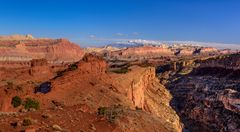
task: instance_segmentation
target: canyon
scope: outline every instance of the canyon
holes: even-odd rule
[[[30,35],[16,35],[12,36],[4,36],[0,37],[0,132],[24,131],[28,132],[43,131],[110,131],[119,132],[131,131],[182,132],[206,132],[224,131],[235,132],[240,131],[240,101],[239,85],[240,65],[240,56],[237,52],[232,50],[190,45],[137,45],[126,47],[114,47],[114,45],[110,45],[102,47],[82,48],[66,39],[35,38]]]
[[[226,131],[235,132],[240,131],[240,125],[239,127],[240,120],[239,109],[240,111],[239,102],[240,104],[239,87],[239,54],[234,54],[230,55],[227,55],[210,58],[205,60],[197,61],[193,62],[192,65],[186,65],[183,67],[174,70],[168,69],[165,71],[160,71],[159,76],[160,80],[165,80],[166,85],[174,97],[171,103],[173,107],[181,118],[186,130],[197,132],[208,131],[216,132],[219,131]],[[190,67],[194,67],[190,71],[186,72],[186,69],[190,69]]]

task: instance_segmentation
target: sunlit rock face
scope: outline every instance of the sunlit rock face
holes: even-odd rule
[[[73,43],[72,43],[66,39],[55,39],[57,40],[49,39],[36,39],[28,35],[26,36],[22,36],[16,35],[18,36],[10,36],[0,37],[0,65],[7,65],[6,62],[15,64],[19,62],[27,62],[33,59],[45,59],[50,63],[57,63],[72,62],[79,61],[82,57],[84,54],[83,50],[77,45]]]
[[[30,34],[24,35],[15,34],[17,35],[5,36],[0,36],[0,41],[5,40],[31,40],[35,38]]]
[[[112,52],[110,56],[112,57],[127,58],[150,58],[164,56],[173,56],[174,54],[174,53],[171,49],[163,47],[147,46],[143,46],[139,47],[133,47],[125,49],[118,51]]]
[[[202,54],[209,53],[213,52],[211,53],[218,52],[218,49],[211,47],[202,47],[204,48],[200,48],[200,53]]]
[[[20,80],[21,76],[18,76],[14,79],[21,81],[23,92],[19,92],[19,93],[7,90],[8,94],[6,94],[4,90],[5,86],[4,85],[0,91],[0,97],[5,99],[0,101],[0,109],[7,112],[12,111],[18,111],[11,104],[11,98],[18,94],[21,98],[32,97],[40,101],[41,109],[45,110],[52,109],[52,101],[64,104],[63,109],[70,108],[81,105],[88,106],[84,111],[85,117],[88,113],[92,113],[96,114],[99,107],[105,107],[120,106],[124,108],[124,114],[117,118],[115,126],[122,131],[149,131],[153,130],[167,132],[169,131],[178,132],[182,131],[182,126],[179,117],[171,107],[170,103],[172,96],[164,86],[160,84],[155,74],[155,68],[151,67],[146,67],[134,66],[130,67],[127,73],[123,74],[119,74],[108,71],[107,62],[101,57],[88,54],[83,57],[81,61],[74,63],[73,67],[70,66],[67,70],[63,70],[62,74],[55,77],[51,77],[52,70],[47,61],[43,59],[37,60],[32,60],[30,64],[31,66],[27,71],[20,74],[24,75],[24,80],[32,80],[35,76],[38,79],[42,79],[36,88],[35,83],[30,83],[28,82],[24,83]],[[128,128],[129,127],[123,127],[130,124],[134,124],[135,120],[138,124]],[[50,77],[48,79],[42,77]]]
[[[175,55],[180,56],[189,56],[193,55],[196,50],[196,48],[192,48],[190,47],[188,48],[182,48],[178,50],[175,54]]]

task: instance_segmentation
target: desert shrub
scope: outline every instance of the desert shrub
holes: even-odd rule
[[[77,69],[78,68],[77,64],[72,64],[69,66],[69,70],[73,71]]]
[[[106,115],[107,111],[107,108],[105,107],[99,107],[98,110],[98,115]]]
[[[98,110],[98,115],[100,115],[106,117],[109,122],[112,123],[114,122],[116,118],[120,116],[123,112],[123,108],[120,106],[115,106],[111,107],[99,107]]]
[[[32,124],[32,119],[28,118],[25,118],[23,121],[22,125],[25,126],[33,125]]]
[[[38,101],[30,98],[27,98],[24,105],[24,108],[27,109],[33,108],[37,110],[38,109],[40,108],[40,105]]]
[[[12,98],[12,102],[11,103],[13,106],[15,108],[21,105],[22,103],[22,99],[18,96],[16,96]]]

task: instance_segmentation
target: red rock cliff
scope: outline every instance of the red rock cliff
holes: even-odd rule
[[[84,53],[82,49],[77,45],[65,39],[55,39],[57,40],[49,39],[19,39],[8,39],[4,38],[6,39],[0,39],[0,62],[28,62],[33,59],[44,59],[48,60],[49,63],[55,63],[70,62],[74,62],[78,61],[82,58]]]
[[[119,104],[132,110],[136,110],[136,108],[141,108],[144,112],[161,120],[160,126],[167,126],[166,129],[177,132],[181,131],[181,126],[179,118],[173,110],[169,105],[171,98],[170,94],[165,87],[161,85],[155,76],[155,72],[154,68],[145,68],[137,66],[131,67],[128,73],[124,74],[119,74],[111,73],[107,72],[107,66],[105,61],[99,57],[91,55],[86,55],[80,62],[76,64],[78,68],[72,71],[67,72],[63,75],[51,81],[52,87],[52,91],[44,95],[39,95],[43,103],[42,105],[47,104],[42,107],[49,107],[47,102],[53,100],[60,102],[64,102],[64,105],[69,106],[80,104],[86,104],[90,107],[90,111],[96,111],[100,107],[105,106],[107,107]]]
[[[141,46],[143,47],[134,47],[125,49],[118,51],[113,52],[112,51],[111,56],[118,57],[126,58],[131,57],[131,58],[140,57],[147,58],[163,56],[173,56],[174,54],[172,50],[171,52],[171,49],[163,47],[146,46]]]

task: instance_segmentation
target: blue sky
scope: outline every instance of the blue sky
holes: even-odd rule
[[[186,40],[212,42],[233,43],[240,43],[240,0],[0,0],[0,35],[19,34],[31,34],[36,37],[43,37],[58,38],[62,37],[67,38],[84,46],[103,43],[108,41],[131,39],[169,40]]]

